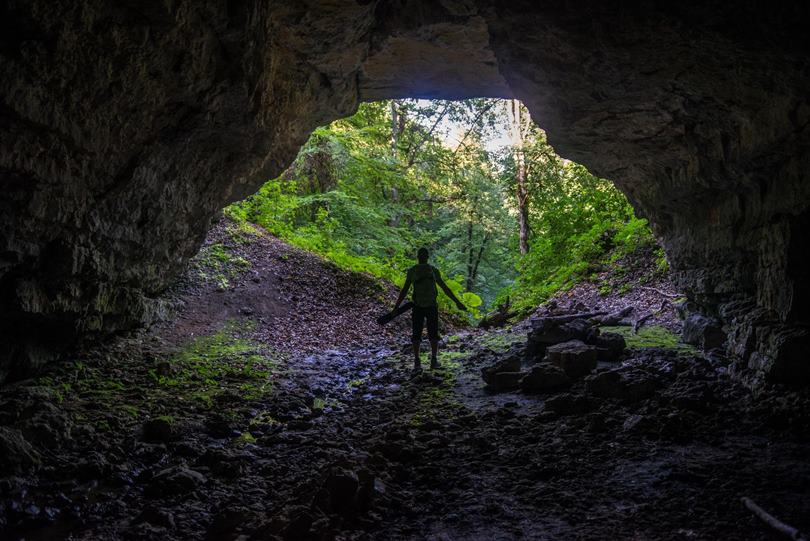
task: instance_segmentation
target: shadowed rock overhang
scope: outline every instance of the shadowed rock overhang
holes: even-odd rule
[[[599,2],[399,1],[300,1],[53,2],[42,0],[13,0],[0,7],[0,278],[0,379],[20,376],[50,359],[80,336],[94,336],[149,323],[164,309],[157,297],[196,251],[215,214],[227,203],[244,197],[284,169],[313,128],[353,112],[360,101],[402,97],[517,97],[524,101],[559,153],[614,181],[661,237],[678,281],[700,310],[722,322],[727,345],[746,378],[794,382],[809,381],[810,265],[805,234],[810,224],[810,74],[807,5],[686,1],[671,5]]]

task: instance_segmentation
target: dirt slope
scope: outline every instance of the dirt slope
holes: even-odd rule
[[[214,333],[226,322],[241,322],[251,327],[251,338],[270,344],[279,352],[308,354],[325,350],[392,342],[408,336],[409,319],[407,314],[384,327],[377,326],[375,317],[391,309],[397,297],[397,289],[369,275],[344,271],[323,258],[285,243],[260,229],[236,224],[223,217],[210,232],[200,253],[192,261],[188,270],[170,295],[175,298],[178,306],[176,317],[157,326],[154,334],[166,340],[168,346],[180,346],[190,338]]]

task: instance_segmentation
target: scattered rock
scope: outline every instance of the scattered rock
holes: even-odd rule
[[[211,436],[217,439],[238,437],[241,433],[239,430],[237,430],[233,421],[223,416],[217,415],[213,415],[205,420],[205,428],[207,433]]]
[[[508,356],[494,365],[488,367],[482,368],[481,372],[483,380],[492,388],[496,390],[506,390],[517,389],[523,374],[520,370],[521,363],[519,357],[515,356]]]
[[[520,381],[520,388],[526,392],[539,392],[562,388],[570,385],[571,381],[562,369],[555,365],[548,363],[543,363],[533,366],[529,371]]]
[[[175,529],[175,522],[173,514],[170,511],[150,505],[144,508],[138,516],[134,519],[133,523],[138,524],[146,522],[152,525],[171,529]]]
[[[173,419],[166,417],[158,417],[146,421],[142,426],[142,437],[143,441],[151,443],[165,443],[169,442],[175,438],[176,432]]]
[[[586,378],[586,389],[589,394],[602,398],[607,398],[621,400],[627,402],[635,402],[650,397],[655,391],[658,386],[651,376],[639,370],[626,371],[617,369],[601,372]]]
[[[571,378],[578,378],[586,375],[596,368],[597,362],[597,347],[586,344],[580,340],[569,340],[571,341],[553,345],[547,348],[547,355],[550,362],[562,368],[566,375]]]
[[[209,448],[199,460],[199,464],[208,467],[211,473],[219,478],[228,479],[234,479],[244,474],[247,465],[253,458],[250,454],[233,449],[223,448]]]
[[[25,420],[19,425],[22,432],[26,439],[34,444],[46,447],[54,447],[65,441],[70,440],[71,430],[71,424],[67,417],[63,415],[56,415],[52,416],[38,416],[34,418]]]
[[[282,533],[284,539],[306,539],[311,538],[310,532],[315,519],[311,510],[302,506],[296,506],[287,511],[280,519],[282,523],[286,523]]]
[[[521,380],[525,376],[525,372],[515,371],[517,372],[499,372],[490,377],[488,383],[489,387],[493,390],[499,391],[514,390],[519,388]]]
[[[145,494],[150,497],[158,497],[184,494],[190,492],[207,483],[206,477],[199,472],[183,466],[175,466],[163,470],[154,476],[148,486]]]
[[[562,394],[546,399],[545,404],[546,409],[560,415],[570,415],[586,413],[590,410],[591,403],[582,395]]]
[[[206,532],[206,538],[210,540],[233,539],[239,539],[238,535],[239,533],[251,528],[251,524],[259,520],[257,513],[243,506],[226,507],[216,514]]]

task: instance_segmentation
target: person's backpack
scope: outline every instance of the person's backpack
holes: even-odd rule
[[[438,293],[437,288],[436,269],[430,265],[430,273],[424,275],[413,282],[413,301],[418,304],[427,306],[430,303],[423,303],[419,300],[429,301],[427,300],[435,300]]]

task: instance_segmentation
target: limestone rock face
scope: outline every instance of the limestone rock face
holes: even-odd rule
[[[728,348],[765,378],[809,370],[807,360],[793,358],[807,340],[810,317],[810,262],[804,233],[810,225],[810,134],[808,8],[805,3],[685,2],[625,6],[592,0],[573,3],[479,0],[303,0],[298,3],[278,0],[146,2],[11,0],[0,6],[0,325],[0,379],[22,375],[82,336],[94,336],[148,323],[165,310],[155,299],[196,251],[214,215],[227,203],[246,196],[286,167],[312,128],[353,112],[361,100],[407,97],[517,96],[524,101],[559,153],[614,181],[661,236],[677,278],[691,298],[729,330]]]

